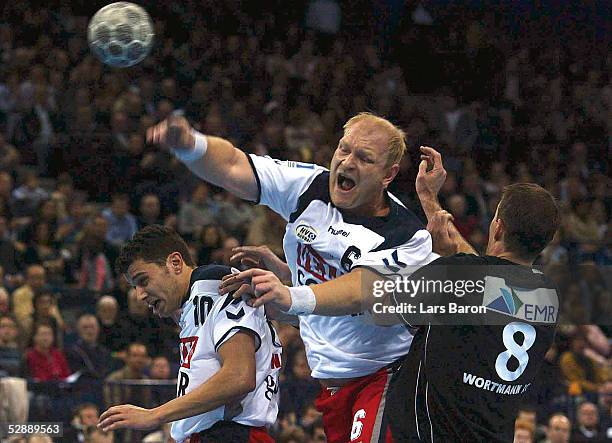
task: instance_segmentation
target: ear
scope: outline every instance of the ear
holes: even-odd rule
[[[387,171],[384,178],[383,179],[383,186],[386,190],[390,184],[394,179],[397,175],[400,169],[400,165],[396,163],[391,166]]]
[[[505,226],[502,220],[498,218],[494,220],[493,233],[493,237],[495,241],[501,241],[503,238],[505,230]]]
[[[184,263],[182,256],[179,252],[172,252],[167,258],[166,265],[170,271],[176,274],[180,274],[182,271]]]

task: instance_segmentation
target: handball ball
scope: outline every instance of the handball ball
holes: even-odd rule
[[[135,65],[144,59],[150,51],[153,44],[154,31],[152,22],[148,14],[141,6],[127,2],[116,2],[101,8],[91,19],[88,25],[88,42],[93,53],[104,63],[114,67],[127,67]]]

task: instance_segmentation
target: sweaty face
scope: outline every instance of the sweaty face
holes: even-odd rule
[[[126,276],[127,280],[134,286],[136,293],[136,298],[147,303],[154,313],[160,317],[168,317],[179,308],[181,298],[183,294],[179,293],[178,285],[174,276],[170,273],[166,267],[153,263],[146,263],[141,259],[137,259],[128,269]]]
[[[331,161],[329,187],[332,201],[337,208],[347,209],[359,215],[374,216],[378,204],[382,203],[382,193],[385,186],[385,178],[389,173],[389,169],[386,164],[388,153],[388,135],[377,126],[368,121],[362,121],[356,123],[347,130],[340,141]]]

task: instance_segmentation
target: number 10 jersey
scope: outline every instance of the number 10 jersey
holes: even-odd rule
[[[210,379],[221,367],[218,349],[237,332],[248,332],[256,338],[256,388],[242,399],[230,405],[226,405],[205,413],[172,422],[171,435],[176,441],[180,442],[192,434],[206,430],[219,421],[232,421],[245,425],[255,427],[269,426],[275,422],[278,411],[278,378],[281,365],[282,348],[275,330],[264,314],[264,307],[256,308],[250,307],[241,300],[234,300],[231,295],[219,296],[218,287],[223,276],[231,273],[231,268],[226,266],[210,265],[196,268],[192,274],[188,299],[183,303],[179,324],[181,328],[180,337],[180,349],[181,363],[178,376],[177,397],[187,394]]]

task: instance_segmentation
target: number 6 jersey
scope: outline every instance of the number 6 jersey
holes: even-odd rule
[[[250,307],[241,300],[234,300],[230,294],[223,296],[218,295],[218,287],[222,277],[231,273],[231,268],[225,266],[210,265],[197,268],[192,272],[189,297],[183,304],[179,324],[181,328],[180,337],[180,350],[181,362],[178,375],[177,396],[185,395],[204,383],[222,367],[218,352],[219,348],[235,334],[242,331],[252,334],[256,340],[256,387],[240,401],[230,405],[223,406],[208,412],[173,422],[171,430],[172,437],[180,442],[192,434],[206,430],[219,421],[233,421],[244,425],[256,427],[268,426],[275,422],[278,411],[278,378],[281,365],[281,356],[282,350],[277,334],[265,315],[263,307],[257,308]]]

